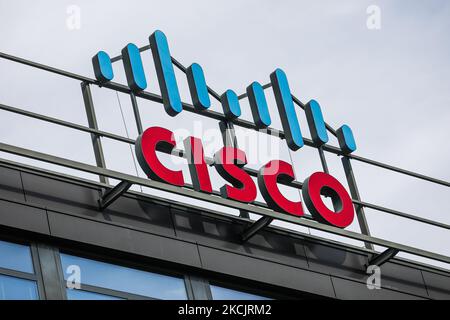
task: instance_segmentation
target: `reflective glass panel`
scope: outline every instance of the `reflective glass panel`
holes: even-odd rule
[[[186,289],[183,279],[135,269],[74,256],[65,254],[61,254],[61,260],[65,279],[73,273],[67,270],[74,270],[68,266],[74,265],[80,267],[80,282],[84,284],[145,296],[160,299],[183,300],[187,299]]]
[[[214,300],[270,300],[269,298],[244,292],[230,289],[217,286],[211,285],[211,292]]]
[[[29,280],[22,279],[4,275],[0,275],[0,300],[38,300],[38,294],[36,282]]]

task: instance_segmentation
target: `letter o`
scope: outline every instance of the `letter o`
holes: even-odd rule
[[[351,224],[354,218],[354,209],[351,197],[341,183],[331,175],[321,172],[316,172],[304,181],[302,188],[302,193],[305,204],[313,216],[314,219],[322,223],[335,226],[340,228],[344,228]],[[321,195],[331,197],[334,206],[337,213],[329,209],[322,200]]]

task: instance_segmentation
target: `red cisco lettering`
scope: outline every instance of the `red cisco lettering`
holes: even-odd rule
[[[341,228],[345,228],[352,223],[354,216],[354,209],[351,197],[339,181],[330,175],[322,172],[316,172],[304,181],[302,189],[302,196],[308,209],[317,221]],[[173,133],[166,129],[159,127],[151,127],[138,137],[136,144],[136,152],[139,163],[149,178],[179,186],[184,186],[184,181],[182,171],[170,170],[161,163],[157,157],[156,151],[171,152],[176,145]],[[229,183],[220,188],[222,197],[246,203],[251,203],[256,199],[257,193],[256,185],[250,176],[243,168],[247,163],[246,153],[239,149],[231,147],[223,147],[214,154],[214,166],[223,179]],[[303,216],[303,209],[301,201],[291,201],[284,196],[279,189],[278,183],[294,181],[294,174],[292,166],[288,163],[281,160],[271,160],[259,170],[257,181],[262,195],[269,207],[274,210],[297,216]],[[200,138],[188,137],[184,142],[190,173],[195,190],[209,193],[213,191],[207,165],[204,158],[203,147]],[[331,197],[336,212],[327,208],[323,201],[321,196]]]

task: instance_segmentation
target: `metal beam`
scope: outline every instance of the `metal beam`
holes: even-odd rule
[[[321,162],[324,172],[328,174],[329,172],[328,166],[324,152],[322,146],[320,146],[319,148],[318,146],[318,151]]]
[[[348,157],[344,156],[341,160],[343,165],[346,177],[350,191],[352,199],[356,199],[356,200],[360,201],[360,197],[358,187],[357,189],[356,181],[350,161]],[[357,205],[355,206],[356,214],[361,232],[363,234],[370,236],[370,233],[363,206]],[[373,244],[365,242],[365,247],[372,250],[374,249]]]
[[[123,194],[124,194],[132,185],[133,184],[127,181],[122,181],[114,187],[110,189],[103,194],[98,201],[100,210],[103,211]]]
[[[81,84],[82,92],[86,113],[89,126],[92,129],[98,130],[98,124],[96,118],[95,111],[93,103],[92,94],[88,83],[82,82]],[[100,136],[96,135],[98,134],[91,133],[92,143],[96,162],[98,167],[106,168],[105,160]],[[108,179],[103,176],[99,176],[100,181],[103,182],[108,183]]]
[[[369,260],[368,265],[375,265],[379,267],[390,260],[391,259],[399,252],[399,250],[394,248],[388,248],[388,249],[381,253],[377,255],[376,255]]]
[[[270,217],[263,216],[258,220],[252,224],[242,233],[241,238],[243,242],[246,242],[258,232],[262,229],[269,225],[274,219]]]
[[[442,228],[449,230],[450,230],[450,225],[440,222],[420,217],[388,208],[373,204],[361,201],[356,200],[352,199],[353,203],[361,206],[375,210],[384,212],[404,218],[423,223]]]
[[[135,118],[136,123],[137,131],[139,135],[143,133],[143,127],[139,110],[139,108],[135,94],[132,92],[131,91],[130,95],[133,111]]]
[[[233,124],[228,121],[219,121],[219,126],[221,133],[224,146],[235,147],[233,148],[238,148],[237,139],[235,133]]]
[[[2,110],[22,115],[31,118],[47,122],[66,127],[85,132],[108,138],[126,143],[133,144],[135,143],[135,140],[111,133],[88,127],[74,123],[43,115],[14,107],[2,104],[0,104],[0,110]]]
[[[236,148],[238,148],[237,138],[236,137],[234,127],[232,123],[228,121],[221,121],[219,122],[219,126],[221,133],[222,137],[224,146],[228,146]],[[246,218],[250,218],[249,213],[246,211],[240,210],[240,217]],[[257,172],[255,169],[254,175],[251,176],[257,176]]]

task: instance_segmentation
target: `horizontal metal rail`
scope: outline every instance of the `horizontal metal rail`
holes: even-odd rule
[[[102,85],[94,79],[38,63],[11,55],[0,52],[0,57],[11,61],[37,68],[49,72],[57,74],[88,83],[129,94],[131,91],[127,86],[114,82],[110,82]],[[359,156],[351,154],[348,157],[355,160],[393,171],[427,181],[448,187],[450,187],[450,182],[434,178],[421,174],[410,171]],[[284,139],[284,131],[272,128],[268,128],[264,130],[259,130],[252,122],[240,119],[234,119],[233,123],[244,128],[255,130]],[[156,94],[144,91],[135,95],[141,98],[152,101],[162,103],[162,97]],[[200,115],[220,121],[226,120],[225,116],[221,113],[209,110],[205,110]],[[342,155],[342,151],[338,148],[330,145],[324,145],[322,150],[338,155]],[[187,103],[183,103],[183,109],[189,112],[198,114],[193,105]],[[305,145],[314,147],[312,140],[304,137]],[[295,103],[302,107],[303,105],[297,98],[293,97]],[[328,129],[334,129],[326,127]]]
[[[280,220],[293,223],[302,226],[334,234],[363,242],[367,242],[384,247],[395,249],[403,252],[450,264],[450,257],[440,254],[382,239],[338,228],[295,216],[284,214],[262,207],[243,203],[223,198],[219,196],[211,195],[195,191],[189,188],[179,187],[148,179],[142,178],[127,174],[71,160],[2,143],[0,143],[0,151],[9,153],[69,168],[128,182],[130,183],[152,188],[212,203],[250,212]]]
[[[135,140],[118,135],[103,131],[94,129],[81,125],[70,122],[47,116],[3,104],[0,104],[0,109],[32,118],[74,129],[89,133],[97,134],[97,135],[133,145],[135,144]],[[420,222],[442,228],[450,230],[450,225],[443,223],[420,217],[381,206],[352,199],[354,204],[380,211],[388,213],[408,219]],[[286,182],[288,181],[280,181],[281,184],[298,189],[302,189],[302,182],[298,181]],[[185,158],[184,150],[178,149],[173,149],[171,153],[172,155]],[[257,178],[258,171],[244,166],[244,170],[250,175]],[[207,156],[205,160],[210,166],[214,163],[213,159]]]

